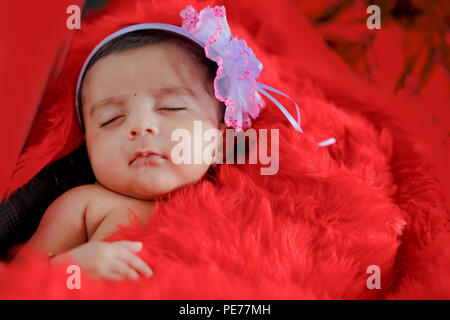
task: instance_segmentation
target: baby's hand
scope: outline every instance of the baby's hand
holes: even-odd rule
[[[75,262],[79,264],[82,269],[87,272],[90,277],[99,278],[104,278],[114,280],[138,279],[140,274],[149,277],[153,274],[152,271],[146,263],[133,253],[138,252],[142,249],[142,242],[120,241],[110,243],[99,241],[92,241],[84,244],[52,259],[53,263],[64,258],[62,257],[67,254],[71,256]]]

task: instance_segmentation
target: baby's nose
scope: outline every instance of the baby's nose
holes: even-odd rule
[[[135,123],[131,125],[128,131],[128,138],[132,140],[133,139],[137,136],[141,136],[148,133],[149,134],[158,135],[159,133],[159,129],[157,125],[151,121],[149,121],[145,119],[138,119]]]

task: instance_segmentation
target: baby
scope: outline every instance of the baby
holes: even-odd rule
[[[90,276],[118,280],[152,276],[152,272],[148,265],[135,254],[143,247],[141,242],[120,241],[111,243],[100,241],[118,231],[118,225],[127,225],[131,222],[129,208],[138,216],[140,224],[145,225],[151,221],[156,199],[163,199],[171,191],[198,182],[207,172],[212,164],[203,162],[199,164],[175,164],[171,157],[171,151],[176,142],[172,141],[171,135],[174,130],[182,128],[193,134],[194,121],[201,121],[203,130],[214,128],[223,132],[225,128],[223,121],[224,107],[215,97],[213,83],[218,64],[206,58],[201,47],[175,34],[161,30],[139,30],[119,36],[102,47],[94,56],[86,69],[80,92],[80,105],[88,155],[97,183],[73,188],[54,201],[46,211],[36,232],[27,244],[50,255],[52,263],[63,260],[69,256]]]
[[[153,23],[133,25],[119,30],[101,42],[88,57],[82,69],[77,86],[77,110],[84,133],[88,155],[97,183],[71,189],[53,202],[46,211],[36,232],[27,244],[49,254],[53,263],[69,257],[91,276],[117,280],[134,279],[153,274],[148,265],[133,253],[142,249],[142,243],[125,241],[111,243],[100,241],[118,231],[118,225],[126,226],[131,222],[129,209],[136,213],[139,222],[144,226],[151,222],[156,200],[163,200],[172,191],[195,183],[202,179],[211,167],[211,160],[222,164],[222,137],[226,126],[242,129],[248,128],[265,104],[260,92],[275,103],[297,131],[301,132],[299,110],[297,104],[297,120],[278,102],[267,91],[275,92],[291,99],[282,92],[255,81],[262,69],[262,65],[244,41],[233,37],[227,23],[224,7],[206,8],[198,14],[191,5],[179,13],[183,19],[182,28],[172,25]],[[175,152],[178,147],[173,134],[178,129],[195,139],[203,139],[203,132],[216,132],[217,136],[204,149],[202,141],[193,141],[181,150],[185,159],[185,152],[204,161],[180,162]],[[333,138],[318,144],[323,146],[333,143]],[[202,132],[198,133],[198,122]]]

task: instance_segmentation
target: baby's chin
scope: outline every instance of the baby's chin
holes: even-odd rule
[[[196,183],[201,179],[203,171],[196,171],[194,172],[183,172],[182,178],[174,172],[167,172],[155,174],[151,174],[131,175],[122,180],[117,178],[113,181],[103,181],[107,184],[105,186],[112,191],[129,197],[141,200],[165,200],[171,192]]]
[[[159,191],[151,190],[153,191],[142,192],[142,191],[134,193],[129,193],[128,196],[132,198],[141,200],[146,201],[151,201],[162,200],[166,199],[168,195],[172,190],[164,192],[163,191]]]
[[[158,200],[163,200],[167,198],[168,194],[183,186],[171,185],[166,185],[159,183],[151,183],[153,184],[136,182],[131,184],[126,188],[117,192],[136,199],[149,201]]]

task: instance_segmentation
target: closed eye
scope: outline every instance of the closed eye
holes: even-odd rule
[[[102,124],[101,124],[100,128],[101,128],[111,123],[117,119],[122,117],[123,116],[119,116],[114,118],[113,118],[110,120]]]
[[[157,110],[160,110],[168,111],[172,112],[185,110],[188,108],[186,107],[171,108],[169,107],[162,107]],[[119,116],[114,118],[113,118],[110,120],[102,124],[101,124],[100,128],[104,127],[113,122],[117,119],[121,118],[123,116]]]
[[[158,110],[173,111],[180,111],[185,110],[188,108],[186,107],[171,108],[169,107],[162,107],[158,108]]]

